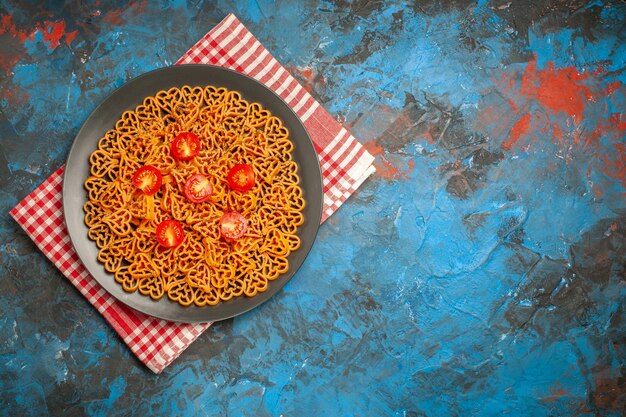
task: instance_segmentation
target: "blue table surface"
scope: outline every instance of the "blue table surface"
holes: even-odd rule
[[[444,1],[440,2],[326,1],[83,1],[50,2],[0,0],[0,416],[82,415],[261,416],[623,416],[626,409],[626,72],[626,4],[620,1]],[[279,61],[375,156],[377,172],[323,226],[304,266],[278,295],[250,313],[214,325],[160,375],[151,374],[134,356],[107,323],[34,245],[7,212],[64,162],[75,135],[90,112],[113,89],[144,72],[173,64],[190,46],[232,11]]]

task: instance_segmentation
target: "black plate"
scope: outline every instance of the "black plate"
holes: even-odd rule
[[[183,322],[204,322],[222,320],[244,313],[266,301],[281,289],[301,266],[313,245],[321,218],[323,194],[321,174],[316,153],[307,132],[299,119],[291,109],[279,96],[259,82],[247,76],[224,68],[207,65],[179,65],[156,70],[146,73],[128,82],[108,96],[89,116],[75,139],[67,160],[63,184],[63,201],[65,220],[74,249],[89,272],[109,293],[125,304],[146,314],[167,320]],[[154,95],[158,91],[184,85],[197,86],[213,85],[239,91],[245,100],[259,102],[274,115],[280,118],[289,130],[295,147],[293,157],[299,166],[301,184],[307,204],[303,212],[305,221],[298,231],[302,243],[299,249],[289,255],[289,271],[270,283],[266,291],[251,298],[243,296],[217,305],[199,308],[195,306],[183,307],[164,296],[158,302],[137,292],[127,294],[97,260],[98,247],[87,236],[88,229],[84,222],[83,206],[87,199],[83,183],[89,176],[89,156],[97,147],[97,142],[109,129],[113,128],[123,111],[132,110],[143,101],[145,97]]]

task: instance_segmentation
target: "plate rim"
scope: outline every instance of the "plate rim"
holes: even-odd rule
[[[180,323],[206,323],[224,320],[241,315],[258,307],[274,297],[293,277],[305,262],[316,240],[323,212],[323,178],[318,156],[312,139],[300,118],[287,102],[274,91],[263,83],[250,76],[228,68],[217,65],[205,64],[178,64],[150,70],[128,80],[105,96],[91,112],[84,121],[73,139],[66,161],[62,181],[62,202],[64,222],[71,245],[80,261],[91,276],[107,293],[127,307],[154,318]],[[240,296],[225,303],[242,298],[252,300],[249,304],[233,313],[218,315],[214,317],[201,319],[179,318],[147,309],[129,300],[124,300],[120,296],[127,295],[128,297],[137,296],[151,300],[150,297],[137,292],[129,293],[125,292],[118,283],[113,280],[113,286],[103,284],[99,278],[92,271],[81,255],[82,250],[78,247],[77,236],[72,237],[79,231],[70,229],[67,219],[72,209],[68,203],[70,190],[68,183],[68,166],[73,160],[85,131],[103,109],[105,105],[116,98],[120,93],[145,80],[163,73],[171,72],[186,71],[186,68],[195,68],[201,71],[215,71],[228,73],[235,78],[241,77],[256,85],[279,102],[292,117],[292,121],[299,125],[304,135],[303,139],[312,152],[315,160],[316,173],[319,178],[319,188],[320,192],[317,203],[313,208],[315,217],[310,221],[314,221],[313,230],[308,247],[297,249],[302,252],[302,261],[292,270],[291,265],[288,272],[269,282],[269,286],[278,282],[278,287],[273,290],[269,289],[252,297]],[[198,307],[193,305],[186,307],[179,305],[165,295],[156,302],[166,301],[177,305],[181,310],[196,309],[214,313],[216,308],[224,301],[215,306]],[[130,108],[125,109],[119,108],[119,116],[125,111],[132,110],[143,101],[146,97],[134,98]],[[123,293],[117,294],[108,290],[108,287],[118,286]],[[185,83],[181,84],[173,81],[170,87],[161,88],[161,90],[182,85],[190,85]],[[101,272],[105,278],[113,275],[102,267]],[[84,223],[84,214],[82,206],[78,210],[82,215],[85,232],[88,228]],[[311,205],[312,198],[306,201],[307,206]],[[85,234],[84,239],[95,244]],[[298,162],[300,175],[304,174]],[[205,85],[214,85],[208,80]],[[245,92],[239,91],[245,99]],[[101,266],[100,262],[96,260],[97,264]]]

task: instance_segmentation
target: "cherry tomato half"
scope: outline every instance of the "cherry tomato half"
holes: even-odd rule
[[[222,217],[220,221],[220,231],[223,238],[230,239],[237,239],[241,237],[245,233],[247,229],[248,221],[244,216],[237,212],[226,212]]]
[[[134,174],[132,178],[132,184],[137,188],[143,191],[147,195],[152,195],[156,193],[160,188],[162,184],[162,175],[158,169],[150,165],[146,165],[138,169]]]
[[[156,238],[160,245],[166,248],[171,248],[175,247],[179,245],[183,242],[184,238],[184,231],[182,225],[178,221],[174,220],[165,220],[158,225],[156,229]]]
[[[198,155],[201,147],[199,137],[195,133],[189,132],[180,132],[172,142],[170,152],[172,157],[181,161],[189,161]]]
[[[200,203],[208,200],[211,195],[213,191],[213,188],[207,177],[201,174],[195,174],[190,177],[187,180],[184,187],[184,193],[187,199],[193,203]]]
[[[233,189],[238,191],[243,192],[250,190],[255,184],[255,177],[254,172],[251,166],[246,164],[235,164],[230,170],[227,177],[229,186]]]

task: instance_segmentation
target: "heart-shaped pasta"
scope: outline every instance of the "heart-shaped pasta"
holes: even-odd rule
[[[156,301],[164,297],[183,306],[210,307],[237,297],[252,297],[267,290],[271,282],[289,270],[288,255],[300,247],[298,229],[304,222],[303,210],[305,203],[296,164],[292,159],[293,144],[283,123],[260,104],[246,101],[239,92],[215,86],[183,86],[164,90],[144,99],[135,109],[124,112],[116,123],[98,142],[98,147],[89,157],[91,176],[84,182],[88,200],[84,207],[88,235],[99,248],[98,259],[126,292],[137,292]],[[168,248],[159,243],[155,231],[166,220],[176,220],[183,231],[183,238],[177,246]],[[247,229],[236,239],[222,238],[221,222],[226,213],[236,212],[247,220]],[[181,159],[172,150],[176,138],[185,131],[197,136],[200,146],[196,156]],[[254,185],[245,191],[237,191],[229,180],[229,173],[236,163],[252,167]],[[211,192],[207,199],[193,200],[187,194],[186,181],[198,173],[207,179]],[[133,179],[138,170],[147,165],[161,176],[157,189],[147,195],[140,178],[136,184]]]
[[[133,232],[133,228],[131,222],[133,218],[129,210],[121,208],[111,213],[107,214],[103,217],[103,223],[107,224],[112,232],[119,237],[123,237],[128,235]]]
[[[220,302],[220,298],[216,289],[210,287],[209,291],[205,291],[205,289],[197,288],[193,290],[194,304],[199,307],[212,306],[216,305]]]
[[[128,292],[132,292],[136,291],[139,285],[139,281],[137,279],[133,278],[129,271],[129,266],[122,266],[114,273],[115,281],[122,285],[123,289]]]
[[[157,300],[161,298],[165,292],[164,278],[159,275],[153,275],[143,280],[139,281],[138,289],[141,294],[150,296],[152,299]]]
[[[120,268],[123,258],[118,256],[113,253],[106,247],[99,251],[97,258],[100,262],[104,264],[105,270],[112,273],[116,272]]]

